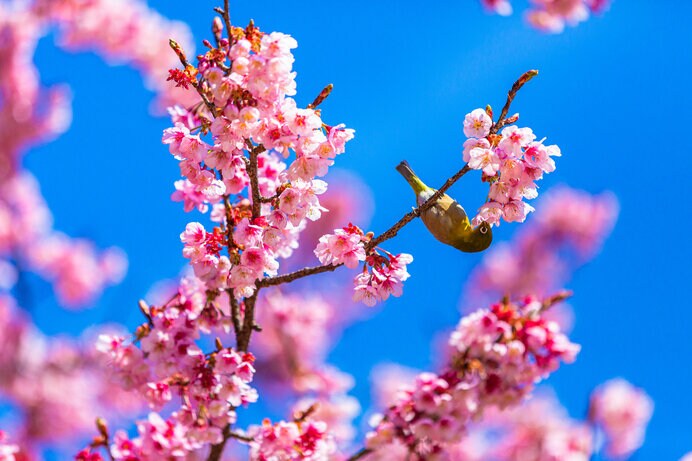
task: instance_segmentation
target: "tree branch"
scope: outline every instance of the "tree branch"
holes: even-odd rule
[[[508,93],[507,99],[505,104],[496,123],[490,128],[490,135],[495,134],[506,124],[506,116],[515,97],[518,92],[523,86],[525,84],[538,74],[538,70],[529,70],[522,75],[513,85]]]
[[[250,180],[250,184],[252,199],[252,209],[253,217],[256,218],[260,217],[261,213],[261,207],[262,201],[260,195],[258,175],[258,156],[260,152],[264,151],[264,147],[260,145],[249,150],[249,162],[247,166],[247,172]]]
[[[231,436],[230,424],[224,427],[222,435],[223,435],[223,439],[220,443],[212,445],[207,461],[220,461],[223,454],[224,449],[227,442]]]
[[[438,199],[457,181],[471,169],[467,164],[460,170],[446,181],[441,188],[434,193],[431,197],[418,207],[405,215],[387,230],[378,236],[372,239],[365,247],[367,254],[371,251],[378,245],[396,236],[399,230],[414,219],[420,216],[421,213],[431,208]],[[298,270],[287,274],[266,278],[260,281],[257,285],[263,287],[274,286],[294,281],[295,280],[316,274],[333,271],[343,264],[334,265],[329,263],[329,265],[309,267]]]
[[[253,295],[245,299],[245,309],[243,319],[243,324],[240,333],[237,337],[237,347],[239,351],[247,352],[249,347],[250,339],[255,326],[254,319],[254,314],[255,306],[258,294],[260,288],[258,286],[257,289]]]
[[[372,452],[372,450],[367,448],[363,448],[356,453],[348,458],[347,461],[355,461],[363,458]]]
[[[190,77],[190,84],[193,86],[200,96],[202,100],[211,113],[212,117],[216,117],[216,108],[209,100],[200,85],[196,77]],[[184,69],[195,68],[189,62],[184,52],[178,43],[174,40],[170,38],[169,44],[173,51],[175,52],[184,68]]]
[[[309,267],[305,268],[286,274],[266,278],[258,282],[258,286],[265,287],[274,286],[294,281],[294,280],[321,273],[334,271],[338,267],[342,266],[342,264],[335,265],[329,264],[329,265]]]
[[[230,0],[224,0],[224,10],[222,15],[225,25],[227,32],[229,43],[229,49],[232,44],[232,40],[233,40],[231,32],[230,8]]]

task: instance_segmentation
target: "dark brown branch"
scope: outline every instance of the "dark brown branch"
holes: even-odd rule
[[[207,461],[220,461],[223,454],[224,449],[227,442],[231,436],[231,432],[230,425],[226,425],[223,430],[223,438],[221,442],[217,444],[212,445]]]
[[[232,438],[248,443],[249,443],[255,440],[252,437],[232,432],[230,432],[229,437]]]
[[[252,201],[252,210],[254,219],[261,216],[261,206],[262,200],[259,188],[258,171],[258,155],[266,150],[262,144],[254,146],[250,139],[245,140],[247,150],[249,153],[249,159],[244,157],[246,168],[250,181],[250,186]]]
[[[318,410],[319,404],[316,402],[309,406],[305,411],[299,412],[294,415],[294,422],[297,423],[301,423],[303,422],[314,413]]]
[[[255,326],[254,317],[254,310],[259,290],[259,286],[253,295],[245,299],[245,309],[243,319],[243,324],[240,333],[237,337],[237,346],[239,351],[247,352],[249,347],[250,339]]]
[[[290,273],[263,279],[258,284],[259,286],[264,287],[274,286],[286,283],[312,275],[326,272],[330,272],[341,266],[343,264],[335,265],[329,264],[329,265],[309,267],[298,270]]]
[[[279,198],[280,194],[276,194],[270,197],[260,197],[260,202],[263,203],[271,203],[275,200]]]
[[[563,290],[547,298],[543,299],[541,307],[541,312],[547,311],[549,309],[554,305],[560,303],[565,300],[570,298],[573,296],[573,292],[570,290]]]
[[[506,116],[515,97],[518,92],[523,86],[525,84],[538,74],[538,70],[529,70],[522,75],[513,85],[508,93],[507,99],[505,104],[496,123],[490,128],[490,134],[496,134],[507,122]]]
[[[355,461],[363,458],[372,452],[372,450],[367,448],[363,448],[356,453],[348,458],[347,461]]]
[[[233,294],[233,289],[228,289],[227,292],[230,300],[232,321],[236,338],[237,338],[240,333],[242,329],[240,322],[240,317],[238,301],[235,297],[234,292]]]
[[[222,15],[227,32],[229,44],[229,50],[232,45],[233,40],[231,27],[230,12],[230,0],[224,0],[224,10]]]

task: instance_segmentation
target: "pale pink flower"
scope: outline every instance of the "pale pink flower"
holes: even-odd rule
[[[505,155],[516,158],[520,158],[522,154],[522,149],[535,139],[536,137],[530,128],[519,128],[514,125],[505,127],[501,132],[502,139],[497,147],[502,150]]]
[[[653,412],[653,403],[650,397],[641,389],[635,387],[623,379],[614,379],[605,383],[595,390],[591,397],[590,418],[603,429],[606,437],[606,451],[610,457],[619,458],[628,457],[642,445],[646,428]]]
[[[337,265],[342,264],[349,268],[356,268],[359,262],[365,260],[365,250],[361,233],[355,232],[347,228],[342,229],[336,229],[333,234],[327,234],[321,237],[314,253],[323,265],[333,264]]]
[[[466,115],[463,124],[464,135],[469,138],[483,138],[489,134],[492,124],[492,120],[485,110],[479,108]]]
[[[300,424],[293,422],[281,422],[272,424],[267,420],[260,426],[251,428],[249,432],[254,441],[250,443],[250,460],[257,461],[277,459],[288,461],[296,460],[317,461],[331,459],[337,452],[336,446],[325,422],[311,419]]]
[[[532,142],[527,145],[524,157],[527,164],[532,167],[540,169],[547,173],[552,173],[555,169],[555,163],[551,156],[561,156],[559,147],[555,145],[549,146],[545,146],[540,142]]]
[[[444,454],[451,443],[458,443],[473,421],[494,408],[502,409],[519,405],[533,389],[534,385],[556,369],[560,362],[571,362],[579,348],[568,340],[551,321],[545,319],[540,309],[541,305],[536,299],[528,298],[522,303],[499,303],[464,317],[449,339],[450,354],[443,369],[438,373],[420,373],[412,384],[402,386],[382,418],[374,422],[375,428],[367,437],[366,446],[374,451],[375,459],[385,459],[392,447],[401,444],[406,446],[411,454],[421,459],[436,459]],[[583,449],[564,444],[552,448],[557,453],[575,452],[584,453]]]
[[[490,149],[490,145],[489,141],[485,138],[475,139],[477,138],[469,138],[464,142],[463,147],[463,158],[464,162],[469,162],[471,158],[470,155],[470,151],[475,148]]]
[[[528,213],[529,213],[535,210],[532,206],[526,203],[519,200],[513,200],[503,205],[502,209],[502,213],[505,221],[510,222],[524,222]]]
[[[500,159],[492,149],[476,147],[471,149],[469,153],[469,157],[470,159],[468,163],[470,168],[474,169],[481,170],[488,176],[495,176],[500,167]]]
[[[508,0],[481,0],[483,5],[490,10],[494,12],[503,16],[507,16],[512,14],[512,6]]]

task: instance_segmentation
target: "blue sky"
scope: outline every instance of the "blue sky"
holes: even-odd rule
[[[423,9],[420,2],[348,2],[328,6],[318,1],[288,2],[270,1],[234,2],[231,18],[239,25],[253,17],[262,30],[287,32],[297,38],[298,103],[307,104],[327,82],[336,86],[323,108],[325,120],[356,128],[356,138],[336,165],[357,172],[371,187],[376,205],[371,230],[383,231],[411,207],[413,199],[393,167],[406,158],[428,184],[440,184],[461,166],[462,122],[465,113],[489,103],[499,111],[509,85],[524,71],[535,67],[541,74],[520,93],[512,109],[521,113],[521,122],[563,149],[557,171],[542,181],[542,191],[561,183],[592,192],[613,191],[620,201],[621,216],[601,255],[579,271],[567,287],[575,291],[576,324],[572,338],[584,346],[576,363],[564,367],[549,380],[574,417],[582,417],[591,388],[612,377],[622,376],[647,390],[657,404],[646,442],[636,459],[676,459],[692,448],[692,350],[688,292],[690,272],[689,156],[692,151],[690,74],[692,66],[691,2],[681,1],[655,2],[640,0],[616,1],[608,12],[559,35],[543,35],[527,27],[519,14],[507,19],[485,14],[475,0],[440,1]],[[56,141],[32,150],[24,162],[38,177],[60,230],[94,239],[100,246],[120,245],[129,255],[130,271],[122,285],[108,290],[95,310],[79,313],[57,312],[49,296],[34,309],[40,326],[48,333],[75,333],[95,322],[116,321],[132,325],[140,321],[135,302],[157,281],[175,276],[184,263],[178,235],[190,217],[168,199],[179,170],[159,141],[167,120],[151,118],[147,111],[152,97],[133,70],[125,67],[110,68],[94,55],[64,53],[44,39],[35,57],[45,84],[68,82],[74,93],[74,120],[71,130]],[[370,367],[384,360],[419,368],[430,366],[433,336],[458,322],[457,304],[466,276],[480,258],[439,245],[418,221],[406,227],[387,249],[414,253],[404,296],[373,312],[369,319],[349,327],[330,360],[360,380],[353,393],[368,405]],[[206,38],[214,2],[174,2],[159,0],[149,3],[168,17],[188,21],[198,40]],[[476,177],[460,181],[451,191],[462,202],[480,203],[484,192]],[[508,240],[519,225],[503,225],[495,237]]]

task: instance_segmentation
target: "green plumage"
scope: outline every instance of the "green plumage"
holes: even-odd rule
[[[464,208],[447,194],[443,194],[432,207],[421,214],[421,218],[427,228],[436,239],[443,243],[454,247],[464,252],[479,252],[487,249],[492,240],[492,232],[490,227],[486,222],[476,227],[472,227]],[[406,180],[415,192],[418,206],[423,203],[437,191],[429,187],[417,177],[406,161],[402,161],[396,168]]]

